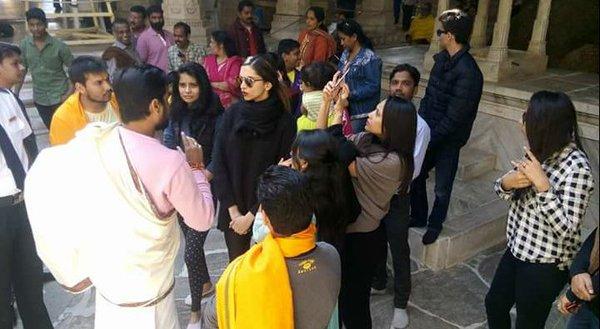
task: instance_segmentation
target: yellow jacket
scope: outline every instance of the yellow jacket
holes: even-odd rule
[[[67,143],[75,136],[75,133],[83,128],[89,123],[80,101],[80,93],[75,92],[66,99],[56,111],[53,116],[50,127],[49,136],[50,144],[54,146]],[[110,101],[111,106],[117,117],[120,117],[118,104],[114,92]]]

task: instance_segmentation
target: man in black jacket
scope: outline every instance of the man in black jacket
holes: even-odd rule
[[[419,113],[425,120],[431,129],[431,138],[420,175],[413,182],[411,189],[411,227],[428,227],[423,239],[425,245],[435,242],[440,233],[447,214],[453,183],[458,165],[460,149],[464,146],[469,138],[482,93],[483,77],[477,63],[469,52],[468,40],[472,29],[472,19],[465,13],[457,9],[445,11],[438,19],[443,26],[437,32],[443,50],[434,56],[435,63],[431,72],[425,95],[421,102]],[[428,210],[426,186],[429,170],[436,169],[435,186],[435,199],[432,211],[427,219]]]

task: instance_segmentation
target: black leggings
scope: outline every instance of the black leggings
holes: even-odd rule
[[[385,256],[387,246],[383,225],[375,230],[367,233],[350,233],[346,235],[344,250],[342,257],[342,276],[339,303],[339,308],[345,328],[350,329],[368,329],[372,328],[372,324],[370,312],[370,295],[371,283],[377,266]]]
[[[543,329],[554,301],[568,280],[568,271],[559,269],[555,264],[530,263],[522,261],[514,257],[508,249],[501,259],[495,274],[489,291],[485,299],[485,303],[489,329],[511,329],[510,310],[515,303],[517,308],[516,329]]]
[[[210,282],[210,278],[206,264],[206,260],[203,248],[208,231],[202,232],[194,230],[186,225],[180,217],[180,227],[181,227],[185,237],[185,247],[184,258],[188,271],[188,277],[192,301],[191,312],[197,312],[200,310],[204,284]]]

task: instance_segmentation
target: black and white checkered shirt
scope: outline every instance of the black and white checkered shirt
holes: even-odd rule
[[[494,187],[496,192],[501,198],[510,202],[507,229],[508,246],[515,257],[523,261],[534,263],[556,263],[561,270],[567,269],[580,247],[580,228],[594,188],[594,182],[589,161],[584,153],[572,143],[552,156],[542,164],[551,186],[548,191],[539,193],[532,188],[528,189],[517,198],[512,191],[506,191],[502,189],[501,184],[502,178],[497,180]]]

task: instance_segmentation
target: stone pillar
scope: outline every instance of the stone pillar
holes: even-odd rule
[[[393,23],[393,1],[387,0],[373,0],[363,1],[359,8],[357,5],[357,13],[356,20],[362,27],[365,33],[372,41],[374,45],[379,46],[402,37],[402,33],[397,32]]]
[[[195,43],[196,43],[207,49],[210,38],[210,34],[212,30],[212,22],[210,22],[203,9],[204,3],[200,0],[164,0],[163,4],[163,8],[165,20],[165,29],[172,31],[175,24],[180,21],[187,23],[191,28],[191,35],[190,40]]]
[[[513,0],[500,0],[498,10],[497,20],[494,27],[493,40],[488,55],[488,60],[498,63],[504,61],[508,56],[508,40],[510,28],[510,22]]]
[[[297,0],[293,1],[287,0],[277,0],[276,11],[271,26],[271,37],[278,39],[290,38],[296,40],[298,37],[301,30],[305,26],[304,19],[305,13],[310,4],[310,0]]]
[[[438,0],[437,10],[436,21],[434,28],[433,34],[428,52],[425,54],[423,66],[424,70],[428,73],[432,68],[434,63],[433,56],[440,51],[440,47],[437,34],[437,30],[442,28],[441,24],[437,18],[445,11],[449,9],[449,0]]]
[[[528,48],[527,53],[530,55],[542,56],[546,56],[546,39],[547,31],[549,23],[549,19],[551,7],[551,0],[540,0],[538,6],[537,16],[536,17],[530,42]]]
[[[477,9],[477,13],[475,19],[473,28],[473,32],[471,38],[471,46],[474,48],[482,48],[486,47],[487,43],[486,36],[489,6],[489,0],[479,0]]]

